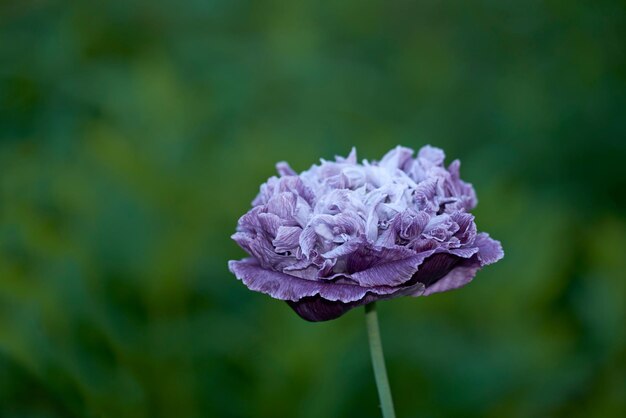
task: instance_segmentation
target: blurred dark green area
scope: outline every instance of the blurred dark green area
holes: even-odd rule
[[[506,259],[482,271],[471,285],[462,290],[425,298],[406,298],[378,304],[388,366],[398,417],[626,417],[626,6],[623,1],[528,0],[386,1],[86,1],[0,1],[0,417],[379,417],[361,309],[334,321],[314,325],[300,320],[285,304],[249,291],[227,271],[227,261],[245,255],[228,237],[278,160],[288,160],[298,171],[357,146],[361,158],[375,159],[397,144],[417,148],[430,142],[463,161],[463,177],[475,185],[481,202],[475,212],[479,227],[504,243]]]

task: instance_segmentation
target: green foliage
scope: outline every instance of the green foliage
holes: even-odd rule
[[[465,290],[418,299],[407,298],[378,304],[390,378],[399,417],[626,417],[626,272],[625,162],[626,57],[623,53],[626,11],[622,2],[464,0],[447,2],[275,1],[107,1],[63,2],[24,0],[0,4],[0,417],[378,417],[376,394],[367,348],[362,309],[329,323],[309,324],[297,318],[285,304],[249,291],[228,272],[226,262],[244,254],[228,237],[277,160],[288,160],[298,170],[357,146],[361,158],[375,159],[397,143],[416,148],[428,143],[445,148],[450,159],[462,158],[464,178],[474,183],[479,195],[478,226],[503,242],[506,259],[484,271]]]

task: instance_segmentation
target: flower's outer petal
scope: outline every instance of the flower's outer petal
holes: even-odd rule
[[[363,248],[360,252],[353,254],[352,259],[347,262],[353,266],[370,261],[371,266],[357,271],[348,276],[354,280],[362,286],[378,286],[382,285],[397,286],[402,284],[411,280],[424,260],[434,252],[416,253],[403,247],[373,249]],[[372,258],[376,261],[371,262]]]
[[[427,287],[423,295],[426,296],[436,293],[448,291],[462,287],[472,281],[480,267],[477,263],[471,263],[468,266],[462,265],[455,268],[444,277],[439,280],[432,285]]]
[[[318,322],[336,319],[351,309],[362,304],[361,301],[346,303],[339,301],[330,301],[319,296],[315,296],[311,297],[306,297],[297,301],[287,301],[287,304],[302,318],[311,322]],[[368,295],[368,299],[372,299],[372,297]]]
[[[318,296],[331,301],[340,301],[345,303],[354,302],[362,299],[368,292],[381,295],[389,295],[399,290],[395,287],[389,286],[379,286],[367,288],[354,284],[347,284],[303,279],[287,274],[262,268],[254,258],[247,258],[242,260],[229,262],[229,270],[250,289],[256,291],[267,294],[277,299],[296,301],[306,297]]]
[[[490,238],[485,232],[477,235],[475,243],[478,249],[478,253],[471,258],[462,262],[445,276],[431,285],[427,285],[424,295],[428,295],[451,290],[462,287],[471,282],[479,269],[485,265],[494,263],[503,257],[504,253],[499,242]]]
[[[315,322],[330,320],[335,319],[342,315],[351,309],[377,301],[403,296],[410,295],[417,296],[423,294],[424,290],[424,286],[419,282],[411,286],[400,288],[394,292],[389,294],[384,294],[366,293],[364,297],[357,301],[346,303],[339,301],[330,301],[319,296],[307,297],[301,299],[297,301],[286,301],[289,305],[299,316],[308,321]]]
[[[489,237],[488,233],[481,233],[477,235],[474,245],[479,249],[478,256],[481,262],[481,266],[492,264],[500,260],[504,255],[504,253],[500,242],[493,239]]]
[[[415,255],[415,252],[407,248],[395,245],[390,248],[376,247],[369,244],[359,249],[357,252],[349,256],[346,261],[346,272],[350,274],[367,270],[372,267],[386,262],[409,258]]]
[[[412,280],[420,282],[424,284],[428,291],[428,287],[447,275],[461,260],[459,257],[446,253],[439,253],[431,256],[424,260],[417,271],[412,278]]]

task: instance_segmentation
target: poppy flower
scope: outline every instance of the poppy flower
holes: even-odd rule
[[[299,174],[285,162],[277,163],[278,176],[272,177],[262,186],[249,211],[239,219],[236,232],[232,237],[251,257],[229,262],[229,268],[248,288],[287,302],[302,318],[311,321],[323,321],[337,318],[352,308],[380,300],[406,296],[425,296],[458,288],[470,282],[481,268],[502,258],[503,252],[500,243],[477,229],[472,211],[478,201],[472,185],[461,180],[459,173],[460,163],[457,159],[446,168],[444,164],[444,151],[427,145],[414,156],[414,150],[399,146],[390,151],[379,161],[358,163],[355,148],[346,158],[336,157],[335,161],[324,161]]]

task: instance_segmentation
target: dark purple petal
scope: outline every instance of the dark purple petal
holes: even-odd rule
[[[436,293],[443,292],[459,288],[466,285],[473,279],[480,267],[477,265],[472,265],[466,266],[462,265],[455,268],[444,277],[439,280],[432,285],[427,287],[423,295],[426,296]]]
[[[427,288],[448,274],[461,260],[459,257],[445,253],[439,253],[431,256],[424,260],[417,271],[412,278],[413,281],[417,281],[424,284]]]
[[[351,309],[377,301],[384,300],[404,296],[419,296],[423,294],[425,290],[423,284],[417,283],[410,286],[398,288],[395,292],[388,294],[384,294],[366,293],[362,299],[352,302],[331,301],[318,296],[301,298],[299,301],[286,301],[289,305],[299,316],[308,321],[314,322],[325,321],[335,319],[342,315]]]
[[[302,318],[311,322],[317,322],[335,319],[344,314],[351,309],[385,298],[385,296],[368,293],[361,299],[354,302],[346,303],[339,301],[331,301],[324,299],[319,296],[310,297],[306,297],[298,301],[287,301],[288,305]]]
[[[360,301],[348,303],[346,303],[339,301],[331,301],[324,299],[319,296],[314,296],[312,297],[306,297],[296,301],[287,301],[287,304],[302,318],[311,322],[317,322],[335,319],[339,317],[354,307],[361,305]]]
[[[366,287],[373,286],[387,285],[394,286],[400,285],[410,280],[418,270],[418,268],[422,263],[432,253],[424,253],[418,254],[404,247],[397,246],[393,248],[363,248],[357,253],[351,255],[348,261],[349,265],[348,269],[359,268],[348,276],[361,285]]]
[[[428,285],[423,295],[428,295],[455,289],[466,285],[473,279],[480,268],[485,265],[494,263],[503,257],[504,253],[499,242],[490,238],[487,233],[481,233],[476,237],[475,244],[478,251],[474,256],[460,263],[441,279]]]

